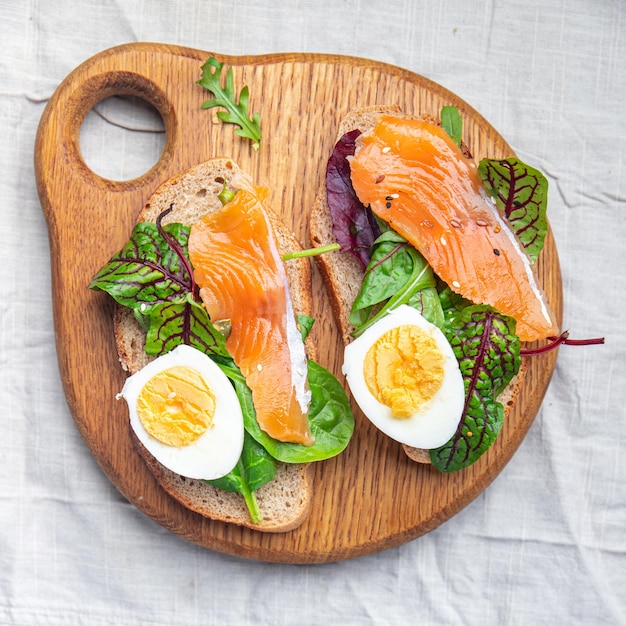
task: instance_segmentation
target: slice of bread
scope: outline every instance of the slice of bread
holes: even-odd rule
[[[257,524],[252,522],[247,508],[241,495],[220,490],[200,480],[192,480],[176,474],[163,466],[143,447],[133,433],[133,441],[156,479],[165,491],[186,507],[208,518],[244,526],[267,532],[285,532],[299,526],[308,515],[313,489],[313,469],[311,464],[278,464],[275,479],[255,492],[263,520]],[[231,190],[253,188],[252,180],[230,158],[215,158],[192,168],[168,180],[157,189],[137,217],[137,222],[155,221],[161,213],[172,206],[173,211],[163,218],[163,224],[175,222],[191,225],[205,212],[219,209],[223,205],[218,197],[224,186]],[[123,369],[132,374],[138,371],[154,358],[145,353],[145,334],[128,307],[115,306],[114,329],[119,358]],[[295,259],[285,263],[295,314],[311,315],[311,266],[308,259]],[[268,211],[281,253],[301,249],[299,240],[272,209]],[[308,358],[315,359],[315,345],[307,339],[306,348]]]
[[[352,305],[358,294],[364,277],[364,269],[359,262],[352,254],[338,251],[315,256],[315,260],[327,290],[335,320],[345,346],[352,342],[352,333],[355,327],[348,321]],[[315,247],[336,243],[332,228],[332,217],[328,206],[326,188],[323,183],[318,190],[310,216],[309,227],[311,243]],[[346,133],[357,129],[364,132],[372,128],[381,115],[405,115],[398,106],[375,105],[349,112],[340,123],[336,137],[336,142]],[[522,361],[520,370],[498,399],[505,407],[505,416],[509,413],[517,397],[526,372],[526,362]],[[403,444],[403,448],[408,457],[417,462],[430,463],[429,451],[408,446]],[[427,114],[419,117],[435,124],[440,124],[438,120]],[[467,145],[461,145],[465,155],[471,158],[471,154]]]

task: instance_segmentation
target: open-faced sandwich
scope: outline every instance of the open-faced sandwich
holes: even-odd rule
[[[558,335],[558,325],[535,275],[535,262],[542,248],[547,229],[546,210],[547,182],[539,172],[515,158],[475,162],[462,139],[462,121],[455,107],[444,107],[440,118],[407,115],[394,106],[375,106],[351,112],[342,122],[310,220],[310,234],[314,247],[338,242],[342,250],[316,257],[346,349],[343,369],[352,394],[365,415],[384,433],[401,443],[409,457],[447,472],[463,469],[477,460],[493,443],[520,387],[526,363],[520,356],[521,342],[533,342]]]
[[[132,438],[153,474],[165,490],[185,506],[210,518],[270,532],[284,532],[300,525],[309,511],[313,488],[311,462],[327,459],[343,451],[351,438],[354,420],[346,394],[335,377],[315,362],[315,347],[308,332],[313,322],[311,315],[310,259],[301,255],[298,240],[267,203],[268,190],[257,186],[230,158],[217,158],[191,168],[159,186],[141,212],[128,242],[95,276],[89,287],[109,293],[117,301],[114,319],[115,338],[122,367],[130,374],[119,395],[128,403]]]

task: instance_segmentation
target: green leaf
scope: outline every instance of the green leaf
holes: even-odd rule
[[[462,119],[456,107],[452,106],[443,106],[440,115],[442,128],[444,129],[457,145],[460,146],[462,138]]]
[[[463,415],[455,435],[443,446],[429,452],[433,466],[443,472],[457,471],[474,463],[492,444],[500,431],[504,416],[504,410],[497,398],[518,371],[520,363],[520,342],[515,333],[515,320],[500,314],[491,308],[483,305],[471,305],[448,315],[444,331],[459,363],[464,382],[466,398]]]
[[[301,314],[297,316],[297,321],[298,327],[301,332],[302,340],[305,341],[310,333],[315,321],[313,317],[306,315]]]
[[[532,261],[536,261],[543,247],[547,230],[547,205],[548,181],[540,171],[527,165],[517,158],[508,158],[503,160],[484,159],[480,161],[478,170],[486,189],[495,199],[497,206],[509,223]]]
[[[149,314],[150,308],[161,303],[184,300],[191,289],[192,278],[180,257],[172,248],[168,241],[161,236],[155,223],[143,222],[136,225],[127,244],[98,272],[90,283],[89,288],[106,292],[122,305],[138,311],[143,315]],[[164,226],[163,230],[176,239],[185,255],[189,233],[188,227],[176,223]]]
[[[343,388],[335,377],[323,367],[312,361],[308,361],[308,380],[312,395],[309,411],[309,426],[316,443],[310,446],[278,441],[268,436],[260,427],[256,419],[251,392],[238,368],[232,364],[216,359],[221,368],[234,384],[244,415],[244,425],[247,432],[277,460],[287,463],[302,463],[325,460],[341,453],[349,443],[354,430],[354,418],[348,398]]]
[[[151,308],[145,346],[146,353],[152,355],[162,355],[172,350],[177,346],[183,344],[189,345],[201,351],[210,356],[215,355],[228,356],[225,338],[212,324],[205,308],[199,303],[193,300],[191,294],[187,294],[184,300],[177,302],[164,302]]]
[[[273,480],[275,476],[276,462],[250,435],[244,432],[244,443],[241,456],[237,464],[230,473],[219,479],[204,481],[224,491],[238,493],[243,496],[249,511],[253,523],[259,523],[262,519],[254,493],[259,488]]]
[[[224,88],[221,84],[224,63],[219,63],[215,57],[210,57],[202,67],[202,78],[196,82],[214,95],[213,99],[206,100],[201,107],[207,109],[218,107],[222,107],[227,110],[217,112],[217,116],[222,122],[236,125],[235,133],[239,136],[252,140],[254,150],[258,149],[261,138],[260,113],[255,113],[251,118],[248,110],[249,104],[249,91],[247,85],[242,88],[237,99],[235,92],[232,68],[228,67]]]
[[[370,261],[366,270],[360,291],[351,310],[350,321],[357,327],[354,333],[355,338],[361,334],[391,309],[403,304],[409,304],[419,310],[428,321],[441,327],[443,321],[443,316],[436,289],[436,280],[431,268],[421,254],[402,237],[391,230],[387,230],[373,243]]]

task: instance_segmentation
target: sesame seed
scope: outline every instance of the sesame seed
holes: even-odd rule
[[[380,183],[384,180],[385,176],[386,175],[382,174],[380,176],[379,174],[375,180],[375,184],[379,184]]]
[[[382,153],[387,153],[392,149],[388,146],[386,146],[382,149]]]
[[[456,280],[452,282],[452,286],[457,289],[460,288],[460,283]]]
[[[391,199],[395,199],[399,198],[399,194],[395,193],[393,194],[391,194],[390,197]]]
[[[433,228],[434,224],[428,220],[423,220],[420,224],[428,228]]]
[[[493,251],[496,256],[499,256],[500,254],[500,253],[499,249],[495,248],[494,247]]]
[[[444,236],[441,236],[440,239],[441,244],[444,246],[448,245],[447,244],[447,242]]]
[[[461,228],[462,226],[462,225],[459,221],[455,219],[451,219],[450,221],[450,225],[454,228]]]
[[[386,207],[387,209],[391,208],[392,205],[391,202],[387,202],[386,205]]]
[[[485,220],[481,218],[481,219],[476,220],[476,223],[478,226],[485,227],[489,225],[489,223]]]
[[[260,363],[258,364],[257,365],[257,369],[259,372],[262,371],[262,364]]]

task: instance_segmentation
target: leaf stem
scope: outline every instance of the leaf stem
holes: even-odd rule
[[[246,471],[241,458],[238,462],[239,468],[241,475],[244,479],[242,483],[240,492],[244,499],[251,517],[252,522],[256,524],[260,523],[263,518],[254,492],[250,488],[246,476]]]
[[[298,250],[283,254],[281,258],[285,261],[298,258],[302,258],[315,256],[338,250],[340,249],[340,245],[336,243],[326,245],[314,248],[310,248],[303,250]]]
[[[584,346],[589,345],[600,345],[605,343],[604,337],[584,339],[569,339],[569,331],[565,331],[558,336],[551,336],[546,339],[550,342],[542,346],[536,348],[520,349],[520,356],[533,356],[546,353],[551,351],[562,345]]]
[[[160,234],[174,252],[179,258],[187,272],[189,277],[189,290],[192,294],[196,295],[196,285],[193,274],[193,270],[190,263],[181,248],[178,242],[165,231],[162,225],[162,219],[172,212],[174,204],[172,203],[169,208],[161,212],[156,219],[156,226]]]
[[[238,190],[233,191],[228,189],[226,186],[226,182],[224,182],[223,190],[218,194],[218,198],[222,204],[224,206],[233,200]]]

